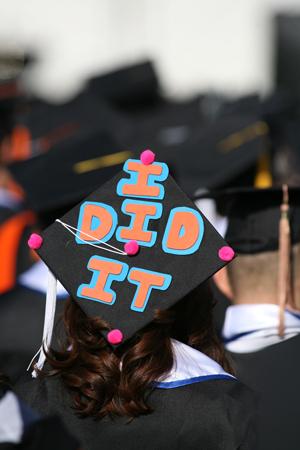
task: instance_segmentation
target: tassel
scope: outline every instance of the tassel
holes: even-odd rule
[[[34,378],[38,377],[35,368],[42,369],[46,360],[46,356],[44,352],[43,347],[44,345],[45,350],[48,351],[51,344],[54,323],[56,304],[57,278],[56,278],[49,269],[48,273],[47,288],[47,292],[45,310],[44,328],[43,331],[42,346],[34,357],[29,366],[27,370],[29,370],[34,359],[39,353],[39,358],[37,363],[35,364],[34,369],[32,373],[32,377]]]
[[[283,201],[280,207],[281,211],[281,217],[279,223],[279,262],[278,285],[278,294],[279,316],[279,321],[278,334],[282,339],[284,336],[284,313],[287,303],[291,306],[293,305],[291,282],[291,269],[290,260],[291,242],[289,220],[288,216],[289,206],[288,188],[287,184],[282,186],[283,194]]]

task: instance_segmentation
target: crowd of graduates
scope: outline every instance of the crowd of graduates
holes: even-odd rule
[[[218,93],[202,93],[186,101],[172,101],[163,97],[153,63],[146,61],[87,80],[85,88],[71,101],[61,104],[50,104],[25,92],[21,77],[0,83],[0,371],[2,375],[0,409],[0,449],[3,442],[1,421],[18,413],[23,424],[13,434],[10,445],[22,448],[85,448],[85,442],[78,443],[63,427],[58,417],[42,418],[19,401],[13,392],[13,386],[27,369],[42,343],[47,283],[47,267],[27,243],[32,233],[38,234],[118,173],[128,159],[139,159],[143,150],[152,149],[157,160],[166,163],[174,180],[196,204],[239,256],[215,276],[213,283],[214,293],[218,301],[214,312],[215,329],[233,362],[238,379],[263,395],[258,407],[261,418],[258,427],[261,449],[296,449],[299,443],[297,378],[299,367],[297,355],[300,326],[300,304],[298,298],[298,244],[300,237],[298,216],[300,172],[300,104],[296,95],[286,89],[277,89],[265,99],[256,94],[238,99],[230,99]],[[282,203],[288,208],[287,220],[291,231],[291,243],[280,243],[279,227]],[[59,282],[57,293],[56,318],[62,311],[69,294]],[[278,304],[278,266],[287,272],[283,282],[282,304]],[[293,256],[282,264],[279,248],[282,244]],[[249,262],[246,255],[268,255],[267,260]],[[289,289],[295,294],[292,300],[288,294]]]

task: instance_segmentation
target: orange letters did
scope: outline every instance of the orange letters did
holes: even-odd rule
[[[168,253],[172,253],[181,255],[194,253],[198,249],[202,239],[204,230],[203,220],[199,212],[193,209],[181,207],[182,208],[175,208],[171,211],[163,239],[162,244],[163,250]]]
[[[78,231],[76,239],[76,243],[83,244],[83,241],[95,243],[109,240],[115,229],[117,222],[117,215],[113,208],[108,205],[92,202],[84,202],[80,209],[80,212],[78,226]],[[93,229],[92,225],[93,219],[97,221],[97,226]]]
[[[117,240],[124,242],[131,240],[136,240],[141,245],[150,247],[154,245],[158,233],[154,231],[148,231],[148,224],[150,219],[157,219],[161,217],[162,213],[162,205],[159,203],[130,200],[124,200],[122,207],[122,212],[132,216],[130,227],[118,227],[116,235]]]

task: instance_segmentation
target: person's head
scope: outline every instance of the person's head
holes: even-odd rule
[[[235,304],[267,303],[278,304],[278,283],[279,261],[279,252],[275,250],[274,251],[262,252],[254,254],[241,254],[227,266],[222,269],[214,276],[214,280],[221,292]],[[300,310],[300,243],[296,243],[292,248],[291,255],[291,262],[293,297],[296,309]]]
[[[285,210],[282,223],[281,213],[283,193],[282,188],[278,186],[267,190],[255,189],[248,189],[228,194],[228,198],[232,203],[228,218],[228,228],[225,238],[239,256],[233,262],[215,275],[214,279],[218,287],[234,304],[257,303],[269,303],[278,304],[279,297],[278,284],[282,270],[282,250],[278,251],[282,237],[281,227],[289,224],[290,233],[289,234],[292,245],[290,249],[288,241],[283,245],[287,253],[287,262],[290,262],[289,266],[294,304],[296,308],[300,310],[300,225],[299,188],[293,187],[288,188],[289,199],[284,207],[287,211],[287,219]]]
[[[214,331],[212,311],[215,303],[209,280],[198,287],[170,309],[165,311],[158,309],[153,311],[153,321],[116,350],[101,336],[101,331],[110,325],[100,318],[88,318],[72,298],[67,301],[63,315],[63,323],[66,334],[66,341],[60,343],[60,351],[52,349],[47,353],[47,358],[51,365],[51,370],[39,372],[43,377],[59,373],[64,384],[72,394],[77,412],[82,417],[90,416],[95,417],[122,415],[132,418],[153,411],[147,399],[157,382],[167,376],[173,366],[174,360],[171,339],[176,339],[199,350],[219,363],[228,373],[235,374]]]

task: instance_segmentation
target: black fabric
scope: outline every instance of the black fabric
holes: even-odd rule
[[[150,404],[155,409],[153,413],[133,419],[131,423],[125,424],[126,418],[122,417],[114,420],[106,420],[98,421],[90,418],[84,419],[78,418],[71,407],[72,401],[68,393],[62,390],[62,386],[58,377],[47,378],[42,382],[38,379],[32,379],[30,374],[25,374],[15,388],[16,393],[33,408],[42,415],[59,414],[66,428],[78,438],[84,450],[115,449],[145,450],[162,449],[192,449],[219,450],[251,449],[255,448],[256,397],[253,391],[234,379],[218,380],[212,380],[189,385],[173,389],[157,389],[150,395]]]
[[[11,389],[11,381],[8,376],[2,375],[0,372],[0,401],[7,391]]]
[[[25,430],[21,442],[17,444],[13,443],[0,443],[0,450],[42,450],[75,450],[79,448],[79,442],[67,431],[58,417],[54,416],[40,419]]]
[[[299,417],[300,399],[299,383],[300,363],[299,355],[300,347],[300,335],[295,337],[253,353],[241,354],[228,352],[234,363],[238,378],[254,389],[261,393],[261,401],[259,411],[260,420],[259,425],[260,450],[298,450],[300,439]]]
[[[42,340],[46,295],[18,286],[0,297],[0,371],[14,380],[20,376],[27,368],[31,360],[41,346]],[[61,314],[65,301],[63,299],[57,299],[56,318]]]

